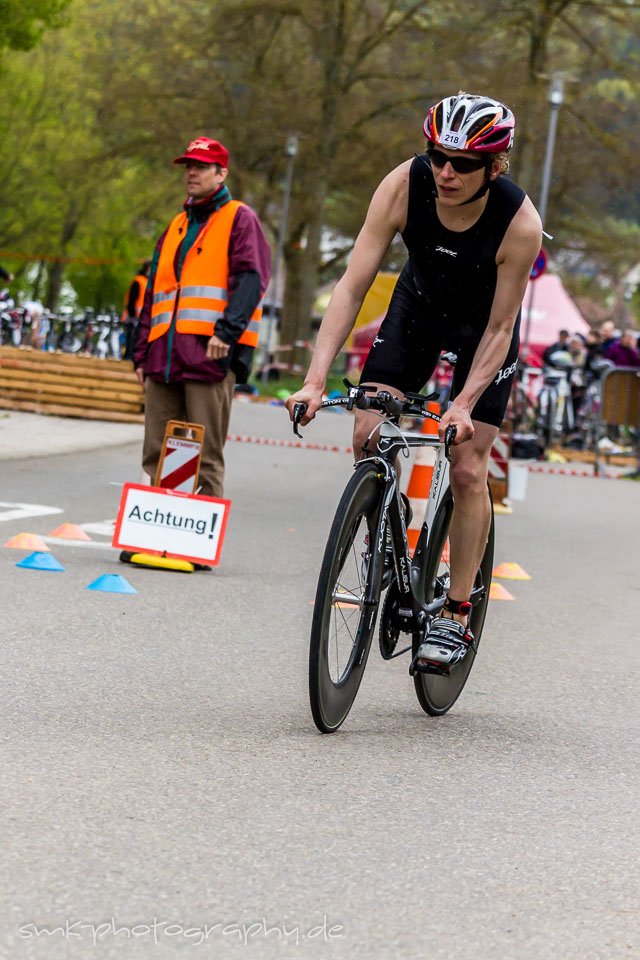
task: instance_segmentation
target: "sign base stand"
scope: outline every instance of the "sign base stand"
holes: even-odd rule
[[[194,572],[195,567],[192,562],[184,560],[140,552],[131,553],[123,551],[120,556],[120,561],[134,565],[157,569],[164,569],[181,572],[190,573]]]

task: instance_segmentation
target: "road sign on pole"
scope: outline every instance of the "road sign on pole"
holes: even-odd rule
[[[542,247],[532,267],[529,279],[534,280],[538,278],[546,271],[547,263],[547,255],[545,250]]]

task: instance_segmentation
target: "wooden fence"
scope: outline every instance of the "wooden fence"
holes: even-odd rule
[[[144,419],[143,410],[144,392],[137,380],[131,363],[127,361],[107,360],[59,352],[49,353],[33,349],[2,346],[0,350],[0,408],[14,410],[90,419],[142,423]]]

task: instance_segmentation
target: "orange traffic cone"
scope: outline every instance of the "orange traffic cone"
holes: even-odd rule
[[[435,448],[429,447],[418,447],[415,453],[415,458],[406,491],[406,495],[410,502],[413,514],[411,522],[407,530],[407,534],[410,553],[413,555],[421,529],[429,496],[436,456]],[[423,422],[421,432],[428,435],[438,435],[438,422],[430,418],[426,418]],[[432,413],[439,414],[440,410],[439,402],[428,402],[427,410]]]
[[[515,600],[514,596],[500,584],[492,580],[490,585],[489,600]]]
[[[531,580],[531,576],[527,574],[519,564],[510,562],[505,562],[497,566],[493,571],[493,576],[501,579],[524,580]]]

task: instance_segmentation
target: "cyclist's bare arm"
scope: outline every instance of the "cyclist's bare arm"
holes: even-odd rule
[[[527,197],[510,224],[497,255],[497,284],[488,325],[478,345],[465,385],[443,418],[440,428],[442,437],[447,426],[455,424],[457,428],[456,444],[473,437],[471,419],[474,405],[497,374],[508,352],[516,319],[524,297],[532,266],[539,251],[542,239],[541,222],[535,207]]]
[[[386,175],[373,195],[364,224],[356,240],[347,269],[335,288],[319,330],[312,360],[301,390],[289,397],[286,405],[292,418],[295,403],[306,403],[307,411],[301,423],[306,424],[313,418],[322,401],[322,395],[331,365],[350,334],[363,301],[379,269],[384,256],[396,233],[404,230],[407,214],[409,171],[412,161],[408,160]]]

